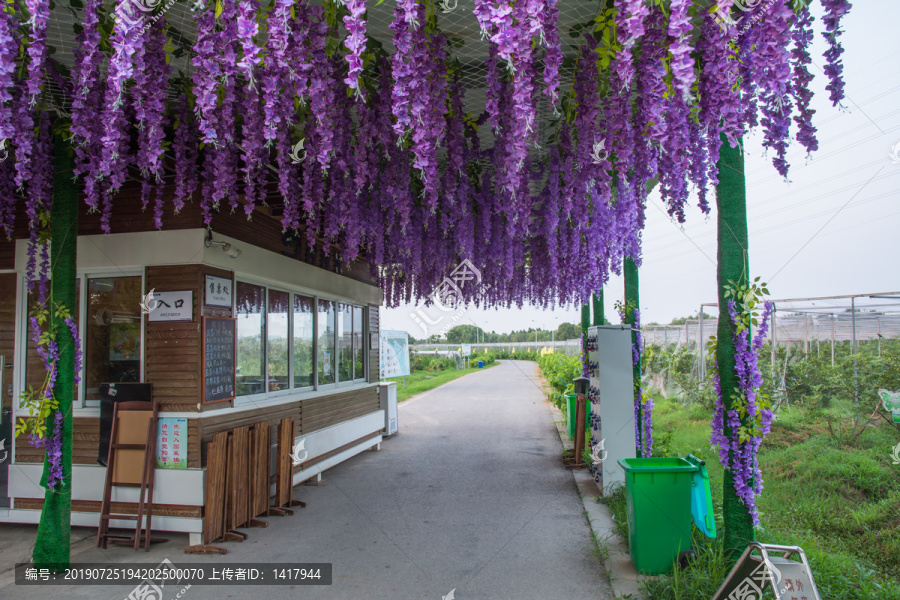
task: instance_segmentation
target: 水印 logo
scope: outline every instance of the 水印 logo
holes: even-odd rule
[[[154,299],[154,292],[155,288],[151,288],[151,289],[142,299],[141,303],[142,313],[148,315],[159,306],[159,302]]]
[[[293,465],[298,465],[302,463],[308,456],[308,452],[305,448],[305,437],[298,442],[294,445],[292,455]]]

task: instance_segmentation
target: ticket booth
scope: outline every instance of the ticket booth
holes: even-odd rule
[[[104,389],[111,384],[149,383],[162,423],[185,425],[179,443],[158,447],[154,494],[154,529],[189,532],[194,544],[202,531],[205,502],[205,445],[216,433],[263,420],[276,427],[287,415],[293,419],[296,440],[305,439],[306,459],[292,469],[295,485],[381,442],[384,419],[378,392],[378,310],[383,296],[365,259],[342,265],[319,241],[312,247],[300,238],[287,245],[278,219],[262,212],[253,214],[252,228],[243,215],[215,215],[210,230],[204,227],[197,206],[167,217],[165,230],[155,231],[151,217],[128,202],[117,201],[114,234],[99,233],[99,217],[82,210],[79,223],[76,314],[84,357],[80,384],[74,390],[72,524],[97,526],[105,473],[101,449],[101,406]],[[12,436],[10,424],[20,413],[16,397],[45,376],[27,331],[28,297],[24,277],[27,255],[25,231],[17,231],[18,240],[0,242],[0,468],[0,522],[38,523],[45,493],[39,483],[44,452]]]

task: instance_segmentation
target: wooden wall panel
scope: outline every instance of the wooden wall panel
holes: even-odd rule
[[[202,518],[203,506],[166,504],[159,504],[153,503],[153,516]],[[100,513],[101,501],[73,500],[71,511],[76,512],[83,512]],[[43,498],[15,498],[15,509],[24,509],[41,510],[44,502]],[[111,512],[115,514],[137,514],[137,503],[111,502]]]
[[[160,411],[196,411],[201,393],[201,356],[200,307],[202,300],[200,285],[201,265],[147,266],[145,274],[145,293],[152,289],[158,292],[191,290],[193,298],[193,320],[189,322],[150,322],[149,317],[145,316],[146,341],[145,346],[145,381],[153,384],[153,396],[155,401],[160,402]]]
[[[341,392],[317,398],[293,402],[211,417],[202,418],[197,420],[203,448],[215,433],[254,424],[264,420],[273,432],[284,417],[291,417],[295,421],[298,435],[308,433],[377,411],[380,408],[377,387],[372,386],[359,390]],[[277,435],[271,435],[271,446],[276,445]],[[202,466],[206,464],[205,453],[201,461]]]
[[[315,250],[310,250],[305,235],[302,233],[289,239],[286,245],[280,218],[266,214],[265,207],[258,207],[252,215],[252,222],[247,220],[242,210],[232,213],[226,212],[214,214],[211,225],[213,231],[239,240],[278,254],[289,257],[332,272],[338,272],[343,276],[373,285],[378,285],[377,280],[372,277],[370,267],[364,255],[359,259],[339,267],[336,261],[339,251],[336,246],[327,256],[322,250],[322,242],[317,242]]]
[[[99,417],[77,417],[73,418],[73,464],[92,465],[97,464],[100,435],[99,430]],[[194,419],[188,419],[188,468],[200,468],[200,442],[198,421]],[[24,463],[41,463],[44,458],[43,450],[35,448],[24,438],[19,438],[16,443],[15,462]]]
[[[15,240],[7,240],[5,235],[0,235],[0,269],[11,269],[15,268]]]
[[[302,419],[300,423],[300,433],[305,434],[342,422],[374,412],[380,409],[378,392],[376,385],[366,388],[338,395],[312,399],[304,401],[301,407]]]
[[[154,212],[151,207],[143,211],[140,199],[140,183],[129,180],[112,202],[110,221],[112,233],[128,233],[157,230],[154,223]],[[175,185],[166,185],[163,191],[163,229],[168,230],[199,228],[204,227],[198,197],[192,202],[187,202],[179,213],[175,214],[171,198]],[[101,212],[90,214],[86,203],[82,201],[79,205],[78,225],[79,235],[98,235],[103,233],[100,222]]]
[[[73,464],[92,465],[97,463],[100,436],[99,431],[99,417],[74,417],[73,422],[73,441],[72,458]],[[16,440],[15,462],[22,463],[41,463],[44,459],[44,451],[32,446],[25,437],[21,437]]]
[[[14,355],[15,337],[15,317],[17,281],[17,275],[13,273],[0,274],[0,355],[4,356],[7,363],[11,363]],[[8,369],[3,381],[11,382],[12,369]]]

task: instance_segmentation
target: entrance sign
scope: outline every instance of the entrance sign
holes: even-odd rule
[[[461,347],[461,354],[464,358],[465,357],[471,356],[472,352],[472,348],[471,344],[462,344]]]
[[[798,600],[803,597],[809,600],[821,600],[819,595],[805,554],[800,547],[755,543],[749,545],[711,600],[757,600],[762,598],[764,590],[768,588],[772,590],[776,600]],[[800,561],[790,559],[792,555],[796,555]],[[759,555],[752,554],[757,550]]]
[[[154,292],[152,301],[148,302],[149,316],[149,322],[186,321],[193,321],[193,315],[192,290],[184,291]]]
[[[410,375],[410,362],[409,355],[408,334],[406,331],[380,330],[380,379]]]
[[[207,403],[233,399],[235,395],[236,339],[235,331],[236,327],[236,319],[212,317],[203,317],[202,355],[203,367],[203,388],[202,401]]]
[[[219,307],[232,308],[232,299],[233,283],[231,279],[209,275],[206,275],[204,292],[205,296],[204,304],[207,306],[214,306]]]

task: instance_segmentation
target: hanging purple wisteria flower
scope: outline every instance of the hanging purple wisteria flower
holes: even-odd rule
[[[347,62],[349,67],[347,77],[344,81],[356,93],[357,97],[365,99],[365,91],[360,82],[360,77],[363,71],[363,64],[362,55],[365,51],[366,45],[366,22],[364,17],[366,10],[366,0],[342,0],[349,11],[349,15],[343,17],[343,21],[349,35],[345,40],[345,45],[349,52],[346,57]]]
[[[764,437],[769,433],[774,415],[767,404],[762,404],[758,399],[758,390],[762,383],[762,376],[758,367],[758,357],[768,330],[768,321],[773,309],[773,303],[765,302],[763,314],[756,334],[751,343],[749,327],[738,327],[740,319],[734,300],[728,300],[728,313],[735,331],[732,338],[734,345],[735,373],[738,383],[737,389],[730,393],[729,408],[726,412],[721,380],[717,371],[712,374],[717,398],[712,424],[711,444],[718,447],[720,461],[725,468],[731,471],[736,495],[747,508],[755,527],[759,524],[759,516],[755,498],[762,492],[763,482],[756,456]],[[725,434],[726,424],[729,434]]]
[[[838,39],[842,35],[841,24],[842,19],[852,7],[851,3],[846,0],[821,0],[825,10],[823,18],[825,29],[823,34],[829,45],[824,54],[826,62],[824,72],[830,81],[826,86],[830,93],[830,99],[835,107],[844,99],[843,65],[841,61],[841,56],[844,51]]]

